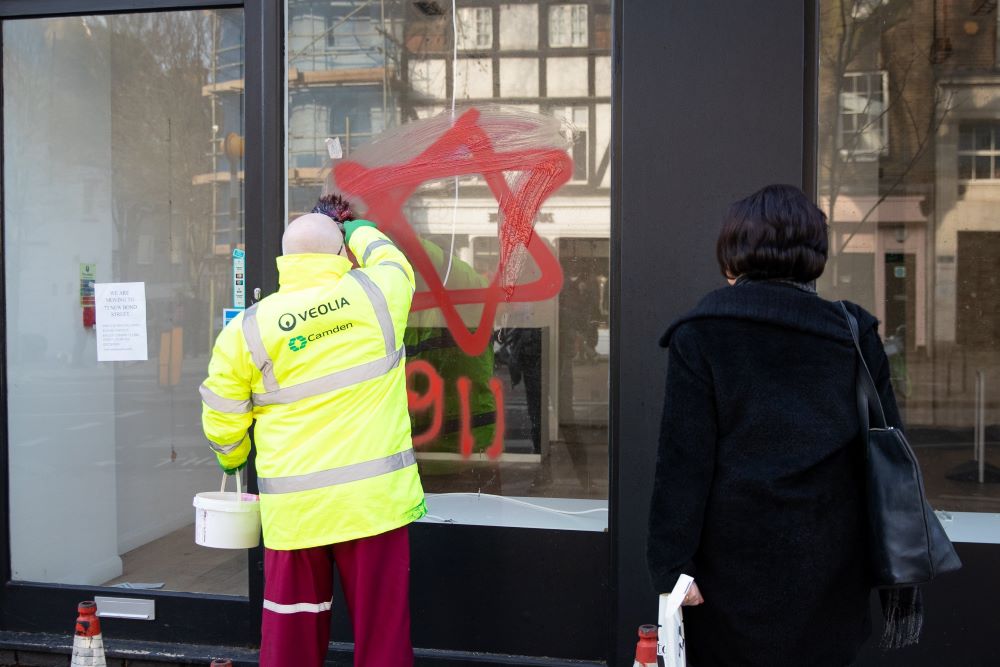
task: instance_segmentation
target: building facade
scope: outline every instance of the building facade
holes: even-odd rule
[[[832,257],[818,286],[822,296],[855,300],[880,317],[894,382],[932,500],[967,567],[927,587],[927,637],[918,649],[887,656],[869,648],[860,665],[991,664],[989,599],[1000,583],[990,567],[1000,541],[998,469],[989,464],[999,418],[993,389],[1000,376],[1000,78],[997,4],[986,0],[831,0],[710,4],[600,0],[0,0],[3,53],[3,352],[0,537],[0,650],[59,650],[78,601],[98,597],[108,641],[168,661],[220,649],[251,663],[262,603],[262,550],[212,550],[194,544],[191,498],[218,485],[220,474],[201,434],[199,393],[214,339],[231,315],[277,288],[276,264],[284,222],[311,209],[324,188],[343,186],[361,213],[370,209],[417,266],[418,288],[405,340],[414,443],[431,514],[411,528],[414,639],[420,664],[630,665],[637,625],[655,620],[656,598],[644,569],[645,530],[666,359],[656,342],[667,324],[722,282],[713,255],[719,221],[728,203],[772,181],[801,185],[830,216]],[[350,626],[336,611],[331,661],[350,665]]]

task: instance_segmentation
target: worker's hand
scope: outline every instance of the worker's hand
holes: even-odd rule
[[[696,606],[704,603],[704,599],[697,585],[692,582],[682,603],[682,606]]]
[[[237,467],[231,468],[223,468],[220,462],[220,467],[222,467],[223,472],[227,475],[233,475],[244,469],[248,463],[245,461]]]
[[[353,232],[362,227],[369,227],[377,229],[377,225],[372,221],[360,219],[346,221],[344,224],[345,238],[345,242],[349,244]]]

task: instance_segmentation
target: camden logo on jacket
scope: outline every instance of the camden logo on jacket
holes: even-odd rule
[[[300,335],[292,336],[288,342],[289,349],[294,352],[302,350],[306,347],[309,342],[316,341],[353,328],[353,322],[348,322],[339,324],[322,331],[305,335]]]

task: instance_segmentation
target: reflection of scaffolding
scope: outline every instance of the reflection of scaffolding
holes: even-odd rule
[[[387,12],[386,0],[339,0],[320,2],[313,0],[293,0],[288,3],[288,83],[289,105],[288,134],[289,186],[314,188],[320,184],[326,162],[325,138],[338,137],[346,154],[386,128],[396,124],[398,113],[394,106],[393,93],[399,79],[398,34],[402,20],[396,16],[394,8],[398,3],[391,2]]]
[[[210,107],[212,136],[208,140],[208,149],[212,166],[210,173],[196,175],[192,181],[197,185],[212,185],[212,208],[213,248],[215,254],[228,256],[234,248],[242,245],[242,202],[243,172],[241,168],[243,124],[242,100],[245,86],[244,78],[243,35],[242,22],[227,20],[212,12],[213,49],[209,65],[209,80],[202,88],[202,95],[211,99]],[[231,136],[229,147],[232,157],[226,156],[226,136]],[[238,154],[231,153],[238,148]]]

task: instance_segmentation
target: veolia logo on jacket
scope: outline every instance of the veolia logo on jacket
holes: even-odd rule
[[[278,327],[284,331],[292,331],[299,321],[305,322],[309,319],[319,317],[336,311],[343,307],[350,305],[349,301],[344,297],[295,313],[284,313],[278,319]]]

